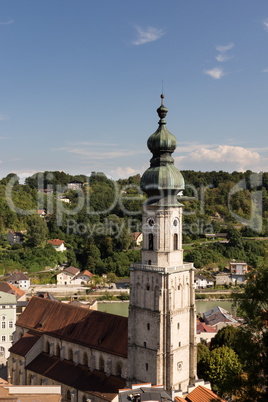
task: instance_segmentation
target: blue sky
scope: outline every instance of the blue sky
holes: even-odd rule
[[[116,179],[143,172],[148,166],[151,155],[146,146],[147,139],[157,128],[158,117],[155,110],[159,107],[163,81],[165,98],[164,103],[169,110],[166,127],[177,137],[178,147],[174,155],[178,169],[234,171],[239,170],[268,171],[268,118],[267,107],[268,53],[268,0],[145,0],[95,0],[1,0],[0,23],[0,178],[13,171],[22,178],[43,170],[61,170],[73,174],[88,174],[93,171],[102,171]]]

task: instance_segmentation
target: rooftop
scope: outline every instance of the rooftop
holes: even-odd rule
[[[62,339],[123,357],[127,358],[128,344],[128,319],[124,317],[62,303],[37,297],[33,297],[29,302],[26,308],[17,321],[17,325],[28,329],[38,333],[45,333],[50,334],[57,338]]]
[[[51,356],[43,352],[30,363],[26,367],[27,370],[37,373],[53,380],[67,385],[76,389],[90,393],[102,399],[109,401],[113,400],[116,396],[120,388],[124,388],[127,382],[122,378],[111,375],[107,377],[106,373],[96,370],[92,371],[87,367],[79,364],[75,365],[73,362],[63,359],[62,361],[59,357]]]

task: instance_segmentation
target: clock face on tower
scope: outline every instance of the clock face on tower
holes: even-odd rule
[[[179,223],[179,219],[177,218],[176,217],[173,221],[173,225],[174,227],[178,227]]]
[[[150,217],[147,219],[147,225],[150,227],[154,227],[155,223],[155,222],[154,218]]]

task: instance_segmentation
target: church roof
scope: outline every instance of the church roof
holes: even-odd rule
[[[31,331],[29,331],[23,335],[10,349],[10,353],[13,353],[20,356],[26,356],[26,355],[40,338],[41,338],[42,334],[35,333]]]
[[[171,155],[177,147],[177,141],[174,135],[167,131],[165,117],[168,111],[168,110],[163,104],[164,94],[161,95],[162,101],[161,106],[156,110],[160,118],[158,129],[149,138],[147,144],[150,151],[152,152],[153,156],[150,162],[150,167],[144,173],[141,179],[141,189],[146,192],[148,196],[157,195],[167,191],[172,194],[177,194],[180,190],[184,189],[184,180],[182,175],[178,169],[174,165],[174,160]]]
[[[108,376],[103,372],[95,370],[91,371],[88,367],[79,364],[75,365],[73,362],[63,359],[62,361],[59,357],[51,356],[43,352],[25,367],[26,369],[33,372],[44,376],[58,382],[79,390],[90,393],[102,399],[109,401],[113,400],[116,396],[120,388],[124,388],[126,384],[126,380],[112,375]]]
[[[37,297],[33,297],[29,302],[26,308],[19,318],[16,325],[33,331],[37,333],[45,333],[58,338],[123,357],[127,357],[128,343],[128,318],[124,317],[75,306]]]

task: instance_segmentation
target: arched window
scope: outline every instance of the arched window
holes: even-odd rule
[[[46,343],[46,353],[49,354],[50,354],[50,345],[48,340]]]
[[[88,400],[89,399],[85,396],[83,396],[82,401],[83,402],[87,402]]]
[[[66,397],[67,401],[71,401],[71,394],[70,390],[67,390],[67,392]]]
[[[60,357],[60,346],[61,345],[57,344],[56,349],[56,356],[59,357]]]
[[[88,356],[86,352],[84,352],[83,357],[83,364],[84,366],[88,366]]]
[[[148,244],[149,242],[149,250],[153,250],[154,248],[153,240],[154,236],[152,233],[149,233],[148,241],[149,239]]]
[[[73,352],[71,348],[68,350],[68,360],[73,361]]]
[[[122,367],[120,363],[118,363],[116,367],[116,375],[120,377],[121,377],[122,373]]]
[[[99,363],[99,369],[100,371],[104,371],[104,359],[101,357],[100,356]]]
[[[151,260],[148,260],[148,265],[151,265]]]
[[[173,250],[178,250],[178,234],[175,233],[173,237]]]

